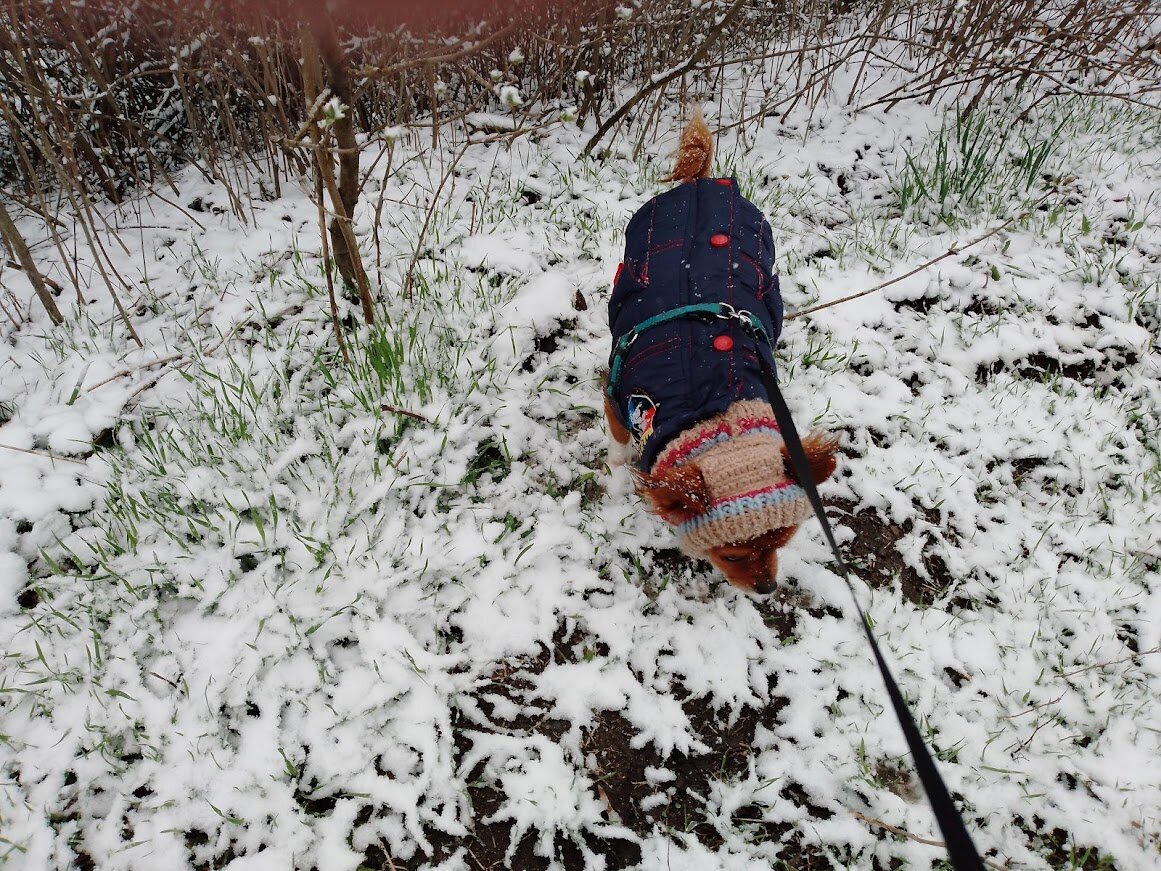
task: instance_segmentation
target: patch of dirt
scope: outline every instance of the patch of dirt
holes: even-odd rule
[[[690,577],[705,566],[700,565],[700,561],[689,556],[677,548],[648,550],[652,557],[654,571],[659,574],[669,575],[681,577]]]
[[[907,386],[913,397],[918,397],[922,389],[928,382],[924,380],[923,374],[917,371],[912,373],[906,377],[902,379],[903,383]]]
[[[552,331],[544,335],[538,335],[535,339],[533,353],[526,357],[521,366],[523,372],[533,372],[538,364],[541,358],[546,358],[557,351],[565,338],[575,333],[576,319],[569,319],[558,323]]]
[[[1161,305],[1155,300],[1146,300],[1141,302],[1135,307],[1132,318],[1133,322],[1145,329],[1153,336],[1161,335]]]
[[[479,443],[476,451],[468,465],[464,476],[460,484],[465,485],[474,485],[482,478],[487,475],[493,480],[501,480],[508,475],[511,469],[511,459],[507,452],[506,447],[492,439],[488,439]]]
[[[535,854],[538,833],[527,833],[516,846],[510,861],[504,861],[512,839],[514,825],[513,821],[483,822],[500,809],[506,797],[494,785],[482,780],[482,762],[480,768],[467,774],[467,794],[473,810],[472,830],[467,836],[455,837],[439,831],[425,832],[434,849],[433,856],[416,855],[410,861],[391,857],[381,848],[373,847],[367,851],[362,863],[366,869],[408,871],[446,860],[461,848],[465,849],[468,868],[475,869],[507,868],[536,871],[549,868],[551,862]],[[521,734],[541,734],[557,742],[568,728],[567,722],[551,718],[546,710],[528,697],[532,677],[544,671],[550,663],[562,664],[608,654],[608,646],[590,639],[577,629],[568,634],[559,626],[550,646],[544,646],[537,655],[503,664],[494,671],[489,681],[471,694],[479,708],[499,732]],[[610,870],[630,868],[640,862],[640,849],[634,842],[621,839],[601,840],[590,834],[584,834],[586,848],[605,856]],[[558,837],[554,846],[555,862],[567,869],[581,869],[586,866],[581,848],[571,839]],[[457,758],[462,759],[471,748],[472,734],[487,728],[478,723],[459,718],[453,725]],[[511,718],[502,717],[496,708],[502,699],[520,708],[520,713]]]
[[[1018,487],[1032,473],[1047,464],[1047,458],[1041,457],[1027,457],[1013,460],[1011,464],[1013,481]],[[994,464],[989,464],[988,470],[990,473]]]
[[[637,567],[635,582],[639,584],[647,597],[652,600],[671,584],[675,583],[684,587],[707,581],[712,589],[719,583],[725,585],[725,579],[711,571],[708,563],[692,558],[676,548],[643,548],[633,555],[622,551],[627,563]]]
[[[943,297],[923,296],[915,299],[895,300],[891,301],[894,308],[898,309],[905,308],[910,309],[921,315],[926,315],[935,307],[944,301]]]
[[[983,318],[993,318],[999,316],[1003,310],[994,300],[979,296],[973,296],[972,301],[964,309],[964,314],[971,314]]]
[[[875,765],[873,771],[875,780],[885,788],[906,801],[911,802],[917,801],[921,796],[919,785],[914,774],[907,768],[889,760],[879,760]]]
[[[1075,845],[1072,834],[1060,827],[1047,828],[1045,820],[1034,815],[1030,824],[1018,815],[1013,822],[1024,832],[1032,849],[1044,856],[1051,868],[1066,868],[1075,871],[1113,871],[1116,867],[1111,858],[1102,854],[1098,848]]]
[[[1135,654],[1140,652],[1138,631],[1136,626],[1127,622],[1123,622],[1116,628],[1116,636],[1131,652]]]
[[[1048,376],[1057,375],[1083,383],[1091,383],[1099,375],[1111,369],[1117,372],[1138,362],[1138,357],[1132,350],[1111,348],[1105,350],[1106,357],[1102,360],[1088,358],[1074,363],[1063,363],[1058,359],[1043,353],[1031,354],[1011,365],[999,360],[977,366],[975,378],[978,383],[986,383],[991,377],[1007,369],[1028,380],[1043,381]]]
[[[734,712],[714,709],[707,698],[690,698],[679,686],[672,689],[709,753],[691,757],[676,752],[665,758],[651,748],[633,748],[636,731],[618,712],[601,712],[582,736],[582,746],[598,801],[608,808],[607,819],[644,838],[658,831],[691,832],[710,849],[723,844],[722,834],[706,820],[705,801],[711,782],[746,777],[758,726],[773,730],[786,700],[776,695],[776,679],[770,684],[771,705]],[[467,836],[455,837],[434,830],[425,833],[433,845],[434,855],[402,860],[388,855],[381,846],[368,849],[362,863],[366,869],[406,871],[441,862],[463,847],[468,868],[478,871],[503,868],[537,871],[550,867],[549,861],[535,854],[536,835],[530,832],[516,845],[511,860],[505,861],[513,831],[512,821],[485,823],[503,804],[504,795],[477,772],[467,772],[467,791],[473,810],[473,829]],[[558,741],[569,725],[549,717],[528,695],[532,677],[554,663],[567,663],[609,654],[608,648],[577,629],[567,633],[560,626],[551,641],[537,655],[501,665],[473,695],[482,712],[503,732],[541,734]],[[735,814],[736,829],[756,841],[781,841],[781,857],[787,868],[830,869],[832,860],[820,849],[804,843],[793,826],[762,821],[762,806],[754,805]],[[619,838],[602,839],[590,833],[584,835],[584,847],[605,857],[609,871],[637,867],[642,857],[637,842]],[[558,837],[554,849],[556,867],[579,870],[586,867],[581,847],[569,838]],[[788,784],[775,800],[792,802],[820,820],[832,813],[811,803],[807,792],[800,784]],[[461,760],[471,747],[472,734],[486,727],[460,718],[454,739],[457,755]],[[521,712],[509,720],[496,715],[500,698],[519,706]],[[662,778],[647,778],[646,768],[669,773]],[[789,593],[788,604],[798,601]]]
[[[1072,496],[1080,494],[1075,484],[1068,480],[1064,469],[1046,457],[1032,456],[1007,460],[995,459],[989,460],[985,467],[988,476],[976,494],[981,502],[997,502],[993,489],[993,481],[1001,481],[1005,473],[1005,464],[1007,464],[1013,485],[1024,490],[1036,489],[1055,494],[1062,493]]]
[[[854,512],[855,502],[840,499],[828,501],[828,516],[834,526],[844,526],[855,532],[855,538],[843,546],[843,556],[853,573],[873,587],[879,588],[891,586],[896,578],[900,579],[904,597],[919,607],[929,607],[952,586],[953,579],[943,558],[933,551],[934,539],[927,540],[922,554],[923,574],[906,563],[897,548],[898,541],[913,530],[913,523],[908,521],[900,525],[882,519],[871,509]],[[939,513],[930,509],[919,509],[929,523],[939,525]]]
[[[772,694],[772,703],[764,707],[742,709],[731,724],[728,712],[714,710],[705,698],[683,698],[682,705],[697,733],[712,752],[694,757],[676,753],[665,759],[651,749],[634,749],[629,745],[635,730],[619,713],[607,712],[597,718],[596,727],[586,733],[583,748],[595,762],[600,796],[617,820],[643,838],[658,829],[691,833],[704,845],[712,850],[725,843],[720,831],[706,820],[705,803],[713,782],[745,778],[758,726],[773,730],[787,700]],[[809,869],[831,868],[830,859],[819,849],[803,843],[791,825],[766,822],[760,805],[750,805],[735,813],[734,826],[755,842],[783,841],[781,856],[787,867]],[[811,817],[825,820],[833,814],[811,803],[803,786],[791,783],[779,793],[779,799],[805,808]],[[667,772],[666,779],[650,781],[645,769]]]
[[[703,844],[714,848],[722,842],[719,834],[703,823],[704,803],[712,780],[729,780],[745,777],[756,730],[759,723],[770,730],[777,725],[777,714],[788,702],[777,696],[766,708],[744,708],[730,725],[727,712],[713,710],[706,699],[687,698],[681,703],[696,732],[711,749],[709,754],[691,756],[675,753],[666,759],[651,749],[640,750],[629,746],[636,730],[617,712],[604,712],[596,718],[596,726],[585,734],[583,748],[596,763],[595,774],[601,785],[602,798],[625,826],[644,836],[656,827],[696,832]],[[646,776],[646,767],[671,772],[673,779],[651,783]],[[648,799],[659,802],[653,807],[641,806]]]
[[[752,604],[762,617],[765,626],[784,644],[791,643],[795,637],[800,613],[809,612],[815,604],[811,595],[797,587],[797,583],[792,579],[780,576],[775,590],[766,596],[752,598]]]

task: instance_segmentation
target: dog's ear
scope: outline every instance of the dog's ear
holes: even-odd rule
[[[642,472],[636,476],[637,492],[651,504],[652,511],[671,524],[680,524],[705,511],[710,501],[708,489],[701,470],[695,463],[669,469],[657,475]]]
[[[839,443],[838,438],[816,429],[802,439],[802,446],[815,484],[820,484],[832,475],[837,465],[836,455],[838,451]],[[796,477],[785,444],[782,448],[785,467],[790,477]]]

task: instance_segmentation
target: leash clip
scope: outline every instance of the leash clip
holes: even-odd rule
[[[742,310],[736,309],[729,303],[722,302],[717,317],[724,320],[736,320],[748,333],[754,333],[755,331],[753,314],[747,310]]]
[[[717,305],[719,305],[719,309],[715,316],[719,319],[725,320],[738,319],[739,313],[730,303],[722,302]]]

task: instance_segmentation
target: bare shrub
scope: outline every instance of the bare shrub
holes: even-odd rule
[[[119,203],[132,189],[170,185],[176,166],[193,166],[227,193],[231,209],[243,221],[255,196],[278,196],[287,177],[304,178],[314,167],[329,199],[329,245],[346,284],[356,289],[366,318],[373,317],[369,285],[348,230],[362,182],[358,175],[359,150],[380,142],[379,131],[397,125],[429,125],[434,144],[443,125],[493,125],[492,133],[554,118],[558,109],[575,106],[579,122],[596,130],[585,151],[626,127],[641,149],[667,107],[686,100],[732,98],[742,107],[731,122],[743,129],[769,118],[835,101],[862,108],[951,95],[968,115],[983,100],[1000,92],[1029,107],[1058,94],[1103,95],[1156,105],[1160,79],[1155,14],[1149,0],[490,0],[460,7],[432,3],[433,14],[417,22],[424,5],[346,2],[330,8],[317,0],[266,0],[252,3],[90,0],[81,6],[52,0],[0,0],[0,183],[12,204],[39,217],[64,257],[66,228],[76,221],[115,300],[127,287],[100,249],[95,198]],[[335,124],[321,126],[323,107],[334,98],[347,108]],[[313,85],[302,59],[322,60]],[[509,119],[497,129],[492,118],[504,112]]]

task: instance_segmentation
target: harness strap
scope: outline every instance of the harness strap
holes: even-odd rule
[[[825,513],[789,410],[778,387],[775,375],[765,358],[759,355],[763,383],[768,395],[794,470],[819,520],[836,562],[846,582],[908,745],[918,773],[945,841],[952,866],[958,871],[983,871],[984,865],[939,773],[931,754],[924,742],[876,641],[870,622],[857,599],[849,571],[841,556]]]
[[[760,319],[748,311],[736,309],[727,302],[693,304],[667,310],[638,323],[618,339],[613,348],[610,365],[610,371],[606,387],[606,393],[620,416],[620,409],[616,399],[628,349],[642,333],[671,321],[686,318],[710,320],[717,319],[736,320],[749,335],[769,346],[771,342],[769,335]]]

